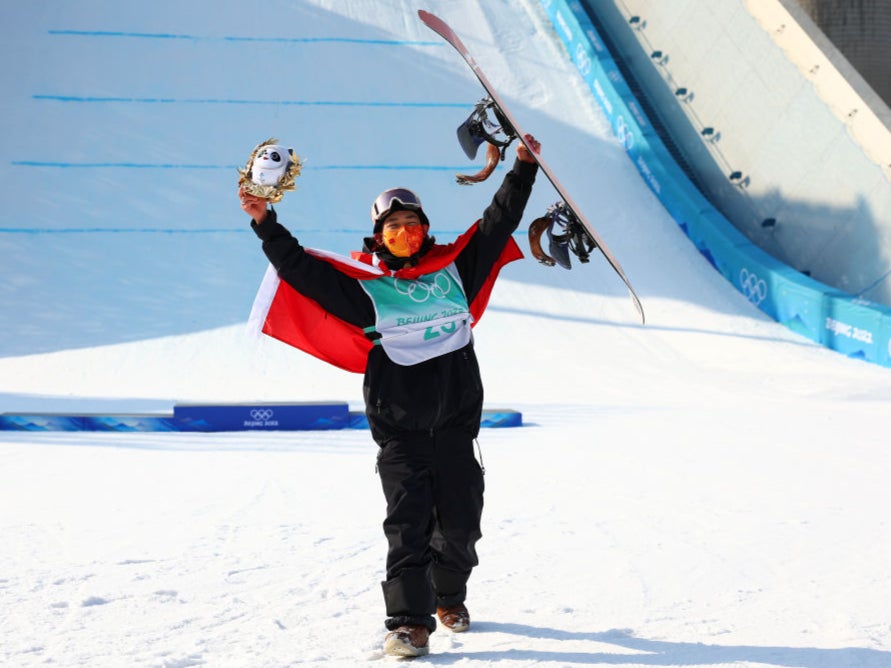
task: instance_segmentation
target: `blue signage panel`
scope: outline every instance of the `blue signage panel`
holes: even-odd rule
[[[178,405],[174,407],[174,420],[181,431],[194,431],[293,430],[297,431],[342,429],[349,425],[349,411],[347,403],[298,403],[294,404],[242,404],[220,405]]]

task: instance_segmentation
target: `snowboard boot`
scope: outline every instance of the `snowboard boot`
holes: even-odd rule
[[[469,613],[465,605],[462,603],[456,605],[437,608],[437,615],[442,625],[454,632],[463,632],[469,629],[470,625],[470,618]]]
[[[429,651],[429,636],[430,632],[426,626],[418,625],[405,625],[391,631],[386,635],[384,643],[384,653],[391,656],[412,657],[427,655]]]

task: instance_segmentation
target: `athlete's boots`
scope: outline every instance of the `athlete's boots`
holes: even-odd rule
[[[426,626],[420,625],[405,625],[397,628],[386,635],[384,645],[384,651],[386,655],[409,657],[423,656],[429,653],[429,636],[430,632]]]
[[[470,618],[469,613],[465,605],[463,603],[452,606],[442,607],[437,607],[437,615],[441,624],[454,632],[462,632],[467,630],[470,626]]]

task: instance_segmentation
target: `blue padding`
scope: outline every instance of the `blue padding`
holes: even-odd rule
[[[369,424],[366,415],[362,412],[351,412],[350,417],[349,428],[354,429],[369,429]]]
[[[689,180],[674,160],[651,125],[581,4],[577,1],[540,0],[580,73],[609,120],[618,138],[645,181],[700,252],[730,282],[765,313],[799,334],[841,353],[891,367],[891,308],[858,299],[803,275],[772,257],[753,244],[707,201]]]
[[[517,427],[522,426],[522,414],[517,411],[509,409],[488,409],[483,411],[481,423],[481,428],[494,428]],[[365,429],[369,428],[368,422],[364,413],[360,412],[351,412],[349,427],[353,429]]]
[[[179,427],[171,416],[135,415],[90,415],[82,417],[84,431],[140,432],[179,431]]]
[[[845,296],[839,297],[827,294],[823,324],[824,344],[849,356],[876,362],[891,367],[891,315],[877,311],[872,304],[862,304]]]
[[[84,418],[80,416],[45,414],[23,414],[19,415],[3,414],[0,418],[0,430],[7,431],[84,431]]]
[[[73,415],[51,414],[5,414],[0,416],[0,430],[9,431],[120,431],[139,432],[178,431],[179,429],[172,416],[136,415]]]
[[[209,432],[214,431],[271,430],[328,430],[345,428],[349,423],[349,412],[347,403],[299,403],[297,404],[252,404],[210,405],[178,405],[174,407],[174,419],[180,430]]]
[[[490,428],[522,427],[522,413],[517,411],[508,409],[500,409],[496,410],[484,410],[482,416],[481,427]]]

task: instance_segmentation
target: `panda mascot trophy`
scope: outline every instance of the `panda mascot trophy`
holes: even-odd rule
[[[270,138],[256,147],[250,156],[244,168],[238,170],[240,177],[238,183],[247,193],[266,200],[272,204],[278,203],[283,197],[285,192],[296,190],[295,179],[300,175],[302,163],[292,149],[278,144],[278,139]]]

